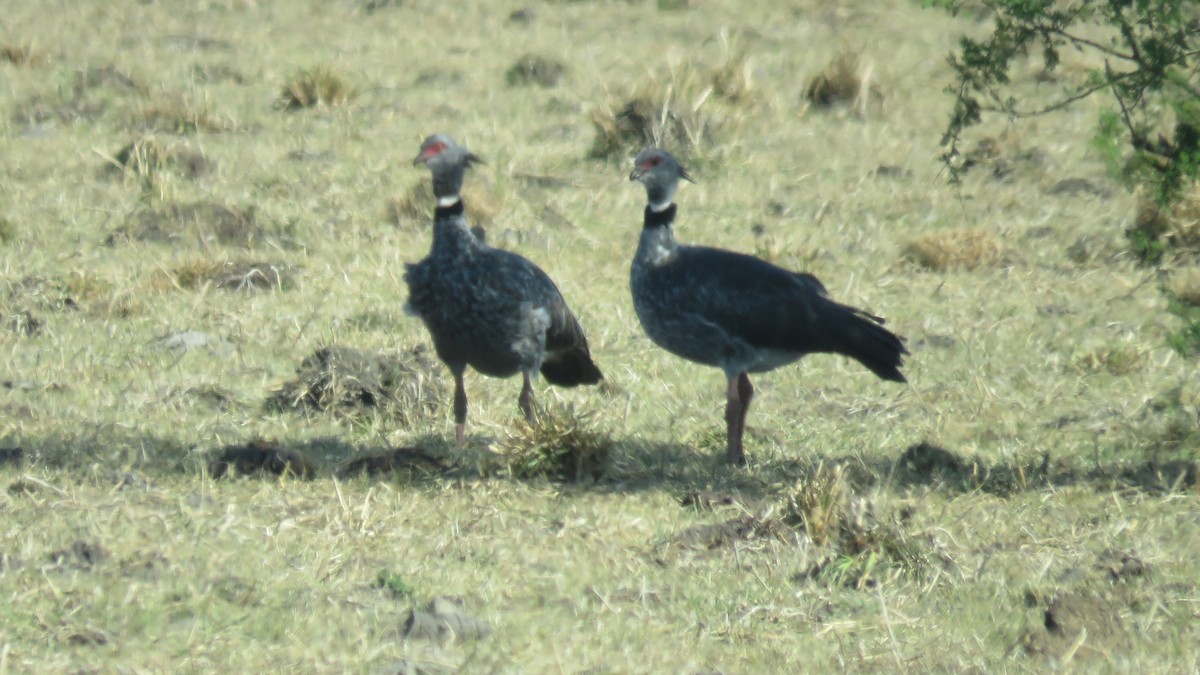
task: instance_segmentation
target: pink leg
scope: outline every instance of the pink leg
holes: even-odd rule
[[[743,446],[744,423],[750,400],[753,395],[753,388],[750,383],[747,375],[743,373],[734,378],[728,378],[727,401],[725,416],[727,424],[727,458],[730,463],[743,467],[746,463]]]
[[[462,448],[465,443],[465,424],[468,404],[463,379],[463,373],[454,373],[455,383],[454,404],[455,428],[456,446]]]
[[[519,407],[528,423],[532,425],[535,421],[534,408],[533,409],[534,394],[529,373],[523,373],[523,384],[518,401]]]

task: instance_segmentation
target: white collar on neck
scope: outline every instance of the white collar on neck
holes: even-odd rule
[[[652,212],[659,213],[663,212],[671,206],[672,202],[669,198],[668,200],[660,203],[649,203],[649,207]]]
[[[437,205],[440,207],[449,207],[460,201],[460,196],[456,194],[455,195],[443,196],[437,198]]]

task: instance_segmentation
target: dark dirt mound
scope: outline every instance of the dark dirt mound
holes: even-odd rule
[[[11,332],[24,337],[32,337],[40,334],[45,322],[38,318],[30,310],[24,310],[0,314],[0,325]]]
[[[185,143],[172,143],[163,141],[152,135],[148,135],[135,139],[117,151],[112,158],[115,163],[106,163],[102,171],[109,175],[120,175],[126,173],[144,175],[163,170],[172,170],[185,177],[194,179],[212,171],[214,165],[201,150]]]
[[[213,202],[196,202],[183,204],[172,204],[136,211],[125,225],[115,231],[106,238],[105,242],[109,247],[128,240],[171,244],[214,243],[235,246],[250,247],[262,243],[267,237],[267,231],[258,221],[254,207],[231,207]]]
[[[443,473],[452,466],[441,458],[432,455],[418,447],[402,447],[385,454],[358,458],[348,463],[339,471],[339,475],[347,477],[363,474],[373,475],[402,471],[436,473]]]
[[[390,354],[329,345],[320,349],[302,361],[297,370],[297,377],[285,383],[267,399],[266,406],[269,411],[333,411],[344,414],[354,414],[372,410],[384,412],[407,425],[419,418],[434,415],[448,394],[440,375],[441,369],[421,345],[399,354]]]
[[[48,555],[48,559],[52,564],[65,567],[72,567],[80,569],[90,569],[107,559],[109,555],[107,550],[97,542],[77,540],[68,548],[52,552]]]
[[[302,478],[312,478],[317,471],[304,455],[294,450],[287,449],[271,441],[255,440],[247,444],[230,446],[221,450],[217,458],[209,464],[208,473],[213,478],[222,478],[228,476],[233,472],[244,475],[265,474],[281,475],[286,474]]]
[[[705,490],[694,490],[686,493],[680,499],[681,506],[690,507],[698,511],[707,511],[726,506],[737,506],[745,504],[737,494]]]
[[[412,610],[406,619],[403,631],[405,639],[422,639],[440,643],[472,641],[488,637],[493,630],[486,620],[463,613],[456,602],[446,598],[438,597],[433,599],[425,610]]]
[[[1086,593],[1066,593],[1053,597],[1043,605],[1040,623],[1030,627],[1023,637],[1021,643],[1027,654],[1049,657],[1065,663],[1071,660],[1103,655],[1110,652],[1124,641],[1125,631],[1118,614],[1118,608],[1107,598]]]
[[[783,534],[785,528],[777,521],[770,519],[763,519],[753,516],[743,516],[719,523],[694,526],[681,531],[672,538],[670,544],[685,549],[708,551],[731,546],[737,543],[756,539],[775,538]]]
[[[1115,582],[1143,576],[1146,574],[1146,565],[1136,554],[1109,548],[1101,554],[1097,562],[1097,567]]]
[[[0,466],[15,466],[19,467],[23,465],[26,455],[24,449],[19,446],[14,447],[8,447],[0,448]]]

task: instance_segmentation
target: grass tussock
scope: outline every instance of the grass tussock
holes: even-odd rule
[[[231,119],[213,112],[207,101],[199,101],[187,96],[175,94],[164,94],[141,106],[134,115],[134,127],[148,131],[184,135],[206,132],[210,133],[232,131],[237,127]]]
[[[810,80],[803,95],[810,105],[819,108],[828,108],[843,106],[851,108],[860,117],[865,117],[871,108],[882,104],[883,96],[881,88],[871,80],[873,69],[870,65],[862,66],[858,53],[844,48],[838,55],[829,62],[825,69]]]
[[[104,316],[118,318],[127,318],[141,313],[144,308],[143,302],[133,290],[115,283],[108,278],[87,271],[77,271],[60,277],[38,276],[29,276],[10,284],[7,290],[7,309],[15,313],[30,312],[32,317],[41,312],[60,312],[81,310],[93,316]]]
[[[284,85],[278,103],[283,110],[292,111],[316,107],[335,107],[345,104],[353,95],[353,88],[339,72],[327,66],[318,66],[299,71]]]
[[[1075,358],[1071,364],[1071,370],[1077,373],[1084,374],[1104,373],[1115,376],[1128,375],[1135,372],[1143,367],[1147,356],[1144,352],[1129,346],[1114,346],[1100,348],[1081,355]]]
[[[18,66],[37,66],[45,63],[49,60],[46,55],[30,43],[11,43],[0,46],[0,60]]]
[[[389,200],[385,208],[385,220],[394,225],[407,228],[421,226],[431,221],[432,215],[436,202],[430,180],[424,179],[412,185],[404,195]],[[476,226],[490,226],[504,209],[504,200],[494,191],[476,186],[464,186],[462,193],[466,217],[469,223]]]
[[[153,183],[164,171],[174,171],[188,178],[196,178],[210,171],[213,165],[202,151],[187,144],[172,142],[154,134],[147,134],[136,138],[121,148],[109,158],[109,167],[116,170],[126,176]]]
[[[267,400],[265,408],[272,412],[327,412],[350,417],[371,413],[380,414],[407,426],[436,415],[449,394],[441,376],[442,369],[421,345],[399,353],[383,353],[336,346],[321,347],[302,361],[296,372],[297,376],[281,385]]]
[[[605,431],[594,413],[577,411],[574,406],[553,405],[539,406],[535,422],[531,425],[523,419],[517,421],[509,432],[497,445],[497,451],[511,473],[518,478],[544,477],[565,481],[597,480],[604,475],[614,442],[611,436]]]
[[[254,206],[244,208],[212,202],[201,201],[181,204],[172,203],[140,208],[132,213],[127,223],[110,234],[104,242],[111,247],[130,241],[159,243],[177,245],[194,243],[202,245],[217,244],[250,248],[267,241],[267,230],[258,220]]]
[[[714,67],[687,65],[675,67],[664,77],[648,77],[635,87],[631,95],[623,100],[605,102],[592,111],[591,118],[596,135],[588,156],[599,159],[622,158],[647,146],[663,147],[684,158],[701,155],[717,143],[720,132],[745,116],[754,99],[753,71],[746,48],[723,33],[721,40],[724,46],[722,61]]]
[[[534,85],[546,88],[556,87],[567,73],[567,67],[560,61],[550,58],[534,54],[524,54],[506,71],[505,78],[509,86],[527,86]]]
[[[0,216],[0,244],[6,244],[15,241],[18,236],[18,229],[15,223],[9,218]]]
[[[923,579],[946,563],[946,558],[931,539],[910,533],[905,521],[911,516],[910,512],[883,516],[871,499],[856,494],[841,466],[826,467],[822,463],[809,475],[801,478],[786,492],[778,509],[779,517],[783,523],[804,533],[809,541],[823,551],[818,563],[810,569],[809,576],[835,585],[864,589],[903,575]]]
[[[1179,201],[1164,209],[1147,190],[1139,190],[1134,225],[1125,233],[1135,254],[1143,262],[1149,264],[1157,263],[1168,253],[1193,259],[1200,258],[1200,183],[1189,189]]]
[[[293,270],[286,264],[255,261],[237,261],[197,258],[180,264],[169,270],[159,270],[152,276],[151,285],[158,290],[211,288],[239,291],[282,290],[291,286]]]
[[[930,271],[943,272],[954,270],[970,270],[999,265],[1005,261],[1005,249],[997,237],[981,229],[973,229],[962,228],[935,232],[927,234],[910,243],[905,250],[905,258]]]

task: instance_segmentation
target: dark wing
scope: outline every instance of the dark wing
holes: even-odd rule
[[[546,331],[546,347],[541,372],[552,384],[564,386],[596,383],[602,379],[601,373],[592,361],[584,331],[555,284],[545,272],[529,260],[517,254],[500,249],[488,249],[486,254],[490,259],[488,264],[500,271],[498,276],[504,279],[505,291],[533,306],[545,307],[549,314],[549,325]]]
[[[661,268],[658,282],[679,285],[681,306],[723,329],[729,334],[757,348],[788,350],[804,353],[835,352],[855,358],[881,377],[896,380],[902,378],[897,369],[906,350],[899,339],[881,326],[882,319],[830,299],[824,286],[811,274],[792,272],[751,256],[725,250],[702,247],[681,247],[678,258]]]

